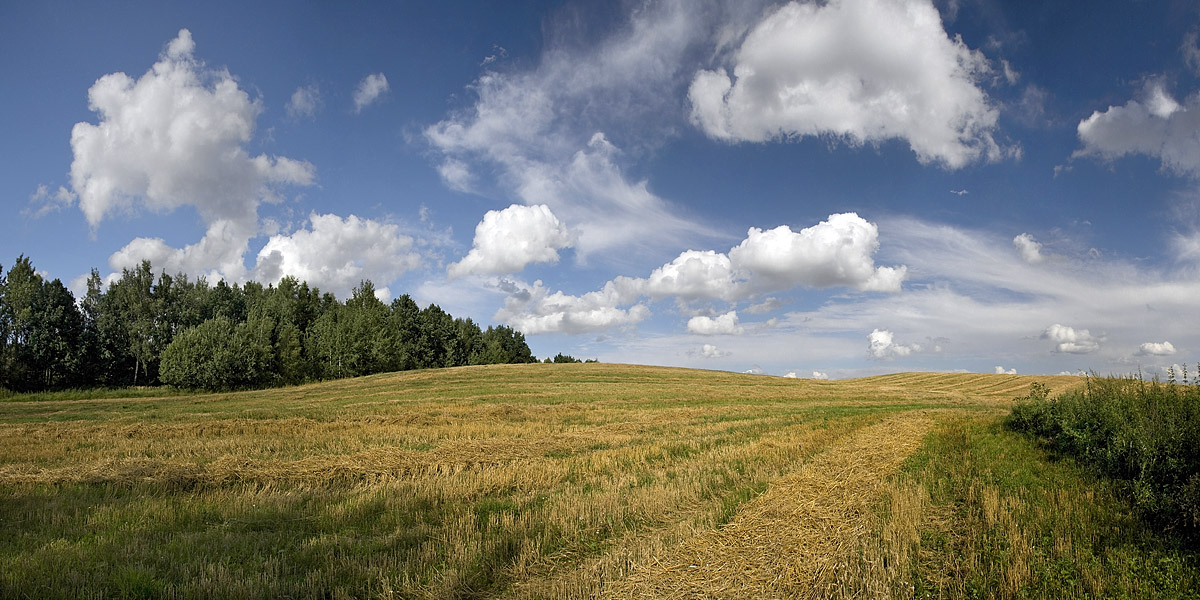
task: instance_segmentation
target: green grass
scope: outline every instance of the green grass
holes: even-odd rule
[[[1141,520],[1120,493],[1117,486],[1070,459],[1060,459],[1026,437],[1006,429],[999,418],[946,421],[928,437],[920,451],[909,459],[880,508],[881,530],[906,534],[881,537],[873,553],[888,556],[894,565],[890,580],[892,596],[923,598],[1200,598],[1200,554],[1179,540],[1165,537]],[[900,508],[915,505],[919,506],[917,518]]]

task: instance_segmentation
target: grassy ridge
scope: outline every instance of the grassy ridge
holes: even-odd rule
[[[831,448],[842,448],[860,432],[896,416],[921,410],[947,426],[968,422],[961,439],[987,444],[967,453],[952,432],[928,437],[916,463],[890,485],[908,485],[919,475],[932,507],[905,521],[934,541],[912,556],[946,556],[945,560],[906,562],[890,554],[889,565],[911,565],[903,572],[872,567],[894,544],[863,551],[861,569],[842,572],[843,590],[892,588],[961,598],[992,587],[997,571],[984,559],[953,576],[979,582],[975,588],[953,587],[943,574],[959,546],[935,543],[947,522],[966,535],[994,536],[986,518],[947,521],[947,515],[994,495],[1002,505],[1021,488],[997,483],[1006,469],[1042,470],[1045,456],[1033,453],[995,462],[1019,436],[987,441],[1016,394],[1025,393],[1035,378],[989,375],[906,374],[846,381],[810,381],[677,369],[594,364],[473,367],[383,375],[256,392],[165,397],[13,400],[0,405],[0,597],[205,597],[590,598],[615,589],[612,583],[696,537],[734,523],[749,503],[787,495],[766,493],[780,481],[796,481]],[[1076,548],[1103,548],[1117,540],[1100,520],[1072,533]],[[1111,581],[1139,581],[1138,571],[1113,567],[1101,553],[1100,590],[1126,590]],[[1079,476],[1066,474],[1041,484],[1052,498]],[[1083,384],[1079,378],[1039,378],[1059,391]],[[1037,579],[1027,578],[998,589],[1021,597]],[[1179,566],[1174,575],[1194,574],[1194,564],[1167,553]],[[1030,570],[1046,569],[1047,556],[1032,554]],[[1110,518],[1120,504],[1094,503]],[[878,532],[898,530],[881,516]]]

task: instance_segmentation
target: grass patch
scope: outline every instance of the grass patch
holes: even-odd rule
[[[879,533],[862,551],[856,575],[847,581],[846,596],[856,596],[872,583],[894,598],[1194,598],[1200,595],[1200,555],[1179,542],[1166,539],[1139,519],[1113,482],[1099,478],[1073,460],[1058,459],[1030,439],[1006,429],[1000,419],[956,419],[939,425],[891,484],[879,509]]]
[[[1043,387],[1035,386],[1030,394],[1017,403],[1007,421],[1010,428],[1033,435],[1053,450],[1074,457],[1097,472],[1117,481],[1125,494],[1144,517],[1159,526],[1195,538],[1200,531],[1200,386],[1144,380],[1140,378],[1099,378],[1091,377],[1084,388],[1054,397]]]

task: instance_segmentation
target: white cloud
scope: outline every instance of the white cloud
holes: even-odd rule
[[[1013,238],[1013,244],[1021,257],[1026,263],[1033,264],[1038,264],[1044,262],[1046,257],[1041,254],[1042,243],[1037,242],[1029,233],[1023,233]]]
[[[1014,69],[1009,61],[1001,58],[1001,64],[1005,80],[1010,85],[1015,85],[1020,80],[1020,73]]]
[[[248,243],[253,234],[253,230],[247,230],[244,223],[231,220],[219,220],[210,224],[204,237],[198,242],[179,248],[168,246],[163,239],[139,237],[134,239],[108,258],[109,266],[115,270],[136,268],[142,260],[149,260],[155,269],[170,273],[185,273],[195,275],[205,275],[214,280],[222,278],[240,282],[246,278],[244,256],[248,249]]]
[[[535,68],[485,72],[468,88],[477,97],[470,106],[425,129],[425,138],[439,154],[439,173],[451,189],[469,191],[493,177],[499,189],[525,205],[547,204],[578,236],[574,251],[579,261],[617,249],[623,259],[631,248],[679,248],[696,236],[718,238],[718,232],[685,216],[683,211],[651,192],[647,182],[627,175],[625,150],[657,145],[676,128],[677,98],[671,90],[681,91],[686,84],[684,66],[697,45],[707,39],[710,13],[736,9],[700,7],[690,2],[668,1],[648,4],[633,12],[613,34],[579,43],[574,29],[587,23],[550,21],[547,26],[547,47]]]
[[[757,362],[782,372],[788,365],[775,357],[789,357],[797,346],[836,348],[825,355],[810,357],[835,366],[846,377],[862,354],[861,334],[887,323],[894,342],[944,349],[910,355],[904,360],[932,370],[949,371],[971,363],[990,371],[996,356],[1021,356],[1041,358],[1005,365],[1022,373],[1053,373],[1083,369],[1114,373],[1128,370],[1128,356],[1145,341],[1169,339],[1178,350],[1200,345],[1200,333],[1179,327],[1178,315],[1194,311],[1195,298],[1200,297],[1200,279],[1194,269],[1157,269],[1104,255],[1058,253],[1041,265],[1029,265],[1011,248],[1012,234],[961,228],[909,218],[891,218],[878,222],[889,261],[907,264],[910,277],[902,294],[833,296],[818,307],[793,309],[781,317],[771,336],[744,336],[747,346],[736,348],[740,360]],[[1091,342],[1071,349],[1098,348],[1092,353],[1053,352],[1061,342],[1049,343],[1038,336],[1051,324],[1089,323]],[[854,374],[872,374],[887,369],[883,364]],[[678,343],[689,343],[686,335]]]
[[[466,193],[470,193],[474,191],[474,177],[471,173],[467,165],[463,161],[452,158],[443,161],[437,168],[439,174],[447,186],[452,190]]]
[[[1200,31],[1192,30],[1185,37],[1181,47],[1181,52],[1187,65],[1191,68],[1194,73],[1200,74],[1200,45],[1198,45],[1198,35]]]
[[[761,302],[748,306],[744,311],[751,314],[765,314],[781,308],[783,306],[783,302],[779,299],[774,297],[768,297]]]
[[[818,380],[828,380],[829,378],[828,374],[823,372],[817,371],[812,371],[810,376],[807,378]],[[782,376],[785,378],[799,378],[798,372],[794,371],[790,371]]]
[[[379,100],[382,96],[390,90],[386,76],[382,73],[378,73],[368,75],[358,84],[353,95],[354,109],[354,113],[360,113],[363,109]]]
[[[543,163],[537,164],[523,163],[513,173],[511,178],[518,196],[527,204],[548,204],[579,232],[575,250],[582,257],[608,250],[657,247],[667,243],[681,243],[684,238],[693,235],[714,237],[717,232],[681,217],[680,211],[648,190],[648,181],[629,181],[619,164],[621,152],[603,133],[596,132],[584,147],[574,152],[569,162],[559,164]]]
[[[687,332],[702,335],[739,335],[744,333],[744,329],[739,323],[736,311],[731,311],[714,318],[703,316],[692,317],[687,324]]]
[[[305,118],[314,118],[321,106],[322,102],[318,84],[312,84],[297,88],[286,105],[285,110],[288,116],[294,119]]]
[[[872,258],[878,247],[878,231],[875,225],[852,213],[831,215],[828,220],[796,233],[785,225],[765,232],[752,227],[746,240],[726,254],[709,251],[687,250],[672,261],[655,270],[646,279],[621,276],[607,283],[604,290],[579,297],[559,293],[543,297],[561,306],[572,306],[578,301],[589,307],[603,306],[612,320],[589,319],[595,328],[608,321],[615,325],[629,325],[637,315],[611,312],[645,297],[655,300],[673,297],[682,302],[694,300],[713,300],[736,301],[763,292],[790,289],[797,286],[817,288],[845,285],[861,291],[899,291],[907,267],[876,267]],[[566,331],[554,327],[568,326],[575,332],[595,331],[593,326],[581,327],[570,325],[571,319],[543,318],[547,309],[539,303],[516,297],[501,313],[511,326],[519,322],[532,322],[539,332]],[[714,319],[704,316],[690,319],[687,331],[708,334],[744,332],[736,323],[736,311]],[[549,310],[551,314],[572,312]],[[597,301],[582,301],[590,296]]]
[[[1154,80],[1147,83],[1139,98],[1128,102],[1122,106],[1111,106],[1103,112],[1097,111],[1078,124],[1077,131],[1084,148],[1076,151],[1075,156],[1094,156],[1111,160],[1130,154],[1141,154],[1159,159],[1164,166],[1182,175],[1200,178],[1200,94],[1191,95],[1181,106],[1166,90],[1162,81]]]
[[[696,72],[689,91],[693,122],[711,137],[722,140],[759,142],[813,136],[837,137],[854,145],[897,139],[906,140],[921,162],[958,168],[978,159],[999,160],[1007,152],[992,139],[998,114],[976,82],[991,70],[985,56],[945,33],[936,8],[928,0],[832,0],[826,3],[789,2],[766,16],[749,32],[734,55],[732,75],[724,68]]]
[[[795,232],[785,225],[766,231],[751,227],[746,239],[728,253],[734,270],[751,281],[750,286],[759,292],[789,289],[797,285],[820,288],[843,285],[863,291],[899,291],[907,272],[906,267],[875,267],[873,257],[879,246],[877,226],[852,213],[833,214],[820,224]]]
[[[58,212],[65,208],[73,206],[77,198],[76,194],[60,185],[55,192],[51,193],[45,184],[37,186],[36,190],[29,198],[29,206],[22,210],[22,214],[28,215],[35,219],[43,217],[51,213]]]
[[[500,211],[488,211],[476,228],[473,246],[466,257],[448,267],[448,272],[451,278],[474,274],[507,274],[519,272],[531,263],[556,263],[559,258],[557,250],[572,246],[572,235],[546,205],[524,206],[514,204]]]
[[[700,351],[700,355],[704,358],[720,358],[726,356],[727,354],[714,345],[710,344],[704,344]]]
[[[994,373],[1001,375],[1014,375],[1018,374],[1015,368],[1006,369],[1002,366],[994,366]]]
[[[251,139],[262,102],[250,99],[227,71],[210,70],[192,56],[194,45],[190,32],[184,28],[148,72],[136,80],[123,73],[104,75],[89,90],[89,107],[100,116],[99,124],[77,123],[72,130],[71,141],[74,156],[70,172],[72,188],[90,225],[95,228],[113,210],[133,208],[135,199],[151,210],[165,211],[188,205],[195,207],[210,226],[221,220],[237,221],[241,230],[252,230],[259,201],[276,199],[276,185],[312,185],[316,174],[312,164],[283,157],[249,156],[244,146]]]
[[[701,251],[689,250],[682,253],[674,260],[654,270],[645,281],[645,293],[654,298],[675,296],[685,300],[706,299],[718,299],[731,300],[737,296],[733,279],[733,269],[728,255],[712,251]]]
[[[893,331],[874,329],[868,336],[868,356],[876,359],[891,360],[897,357],[906,357],[921,350],[921,346],[916,344],[903,345],[895,342]]]
[[[580,296],[567,295],[560,291],[550,294],[539,280],[531,286],[514,290],[506,300],[504,307],[496,313],[495,319],[504,322],[528,335],[547,333],[561,333],[576,334],[601,331],[614,327],[629,327],[641,322],[650,315],[649,308],[642,304],[635,304],[626,309],[619,308],[636,300],[636,293],[629,290],[628,279],[619,278],[607,283],[603,289]]]
[[[1041,337],[1056,343],[1055,351],[1060,353],[1081,354],[1088,354],[1098,351],[1103,338],[1098,338],[1091,335],[1089,331],[1085,329],[1077,330],[1071,327],[1058,324],[1054,324],[1043,331]]]
[[[1168,356],[1176,354],[1176,349],[1172,343],[1168,341],[1162,342],[1149,342],[1141,344],[1136,354],[1140,356]]]
[[[362,280],[367,279],[381,283],[389,282],[420,264],[420,256],[413,250],[414,238],[402,233],[397,225],[350,215],[344,219],[334,214],[314,214],[309,216],[309,227],[286,235],[272,235],[258,254],[254,275],[259,281],[274,282],[287,274],[313,285],[344,297]]]
[[[136,238],[108,259],[113,269],[134,266],[144,258],[169,272],[203,273],[238,281],[246,276],[243,260],[250,239],[258,233],[258,204],[277,201],[280,186],[313,184],[316,172],[312,164],[284,157],[250,156],[244,147],[251,139],[262,106],[260,100],[251,100],[228,71],[208,69],[193,56],[195,45],[189,31],[184,29],[171,41],[152,68],[136,80],[123,73],[105,74],[89,90],[89,107],[100,116],[98,124],[76,123],[70,139],[74,156],[70,174],[72,188],[90,225],[95,228],[113,211],[131,211],[138,205],[154,211],[167,211],[186,206],[194,206],[208,226],[205,236],[198,242],[177,250],[158,238]]]

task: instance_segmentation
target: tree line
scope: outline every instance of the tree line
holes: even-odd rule
[[[22,392],[98,386],[114,387],[166,385],[213,390],[262,387],[412,369],[535,361],[522,333],[504,325],[482,329],[469,318],[455,318],[433,303],[422,309],[406,293],[387,304],[376,298],[373,284],[365,279],[344,303],[293,277],[284,277],[277,285],[209,283],[202,277],[193,280],[184,274],[155,273],[147,260],[105,286],[97,270],[90,271],[84,296],[79,302],[59,279],[46,280],[23,254],[6,273],[0,264],[0,388]]]

